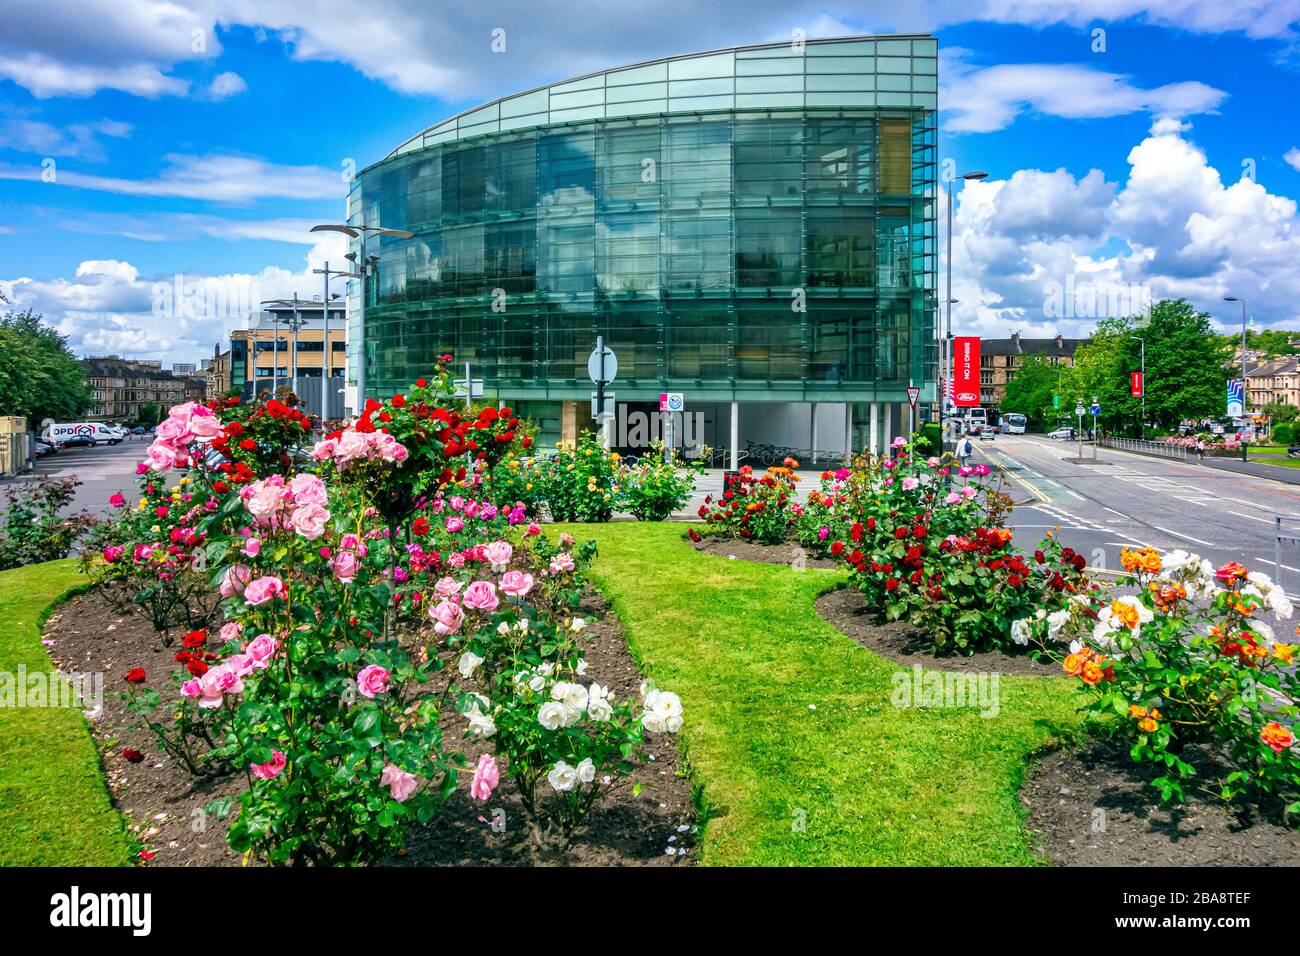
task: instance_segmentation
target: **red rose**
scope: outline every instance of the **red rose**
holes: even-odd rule
[[[688,536],[692,541],[697,543],[702,540],[702,536],[693,528],[688,528]]]
[[[244,450],[251,451],[257,447],[255,441],[250,438],[244,438],[239,443],[239,447]]]
[[[429,531],[429,520],[424,516],[419,516],[414,521],[412,525],[412,531],[417,536],[424,536]]]
[[[195,659],[188,662],[186,666],[187,671],[194,677],[202,677],[209,669],[208,664],[202,660]]]
[[[893,577],[888,577],[885,583],[885,587],[887,591],[892,592],[897,589],[899,583],[897,579]]]
[[[1076,570],[1081,572],[1086,568],[1086,560],[1083,555],[1076,554],[1071,561],[1071,563]]]
[[[866,524],[868,530],[874,531],[876,527],[876,521],[874,517],[868,517]]]
[[[830,553],[837,556],[843,553],[844,549],[844,543],[837,541],[831,544]]]
[[[131,669],[124,674],[124,679],[130,683],[137,684],[143,683],[147,679],[147,675],[145,671],[142,667],[136,667]]]
[[[138,749],[127,747],[122,750],[122,755],[124,759],[131,763],[139,763],[143,760],[145,755]]]
[[[927,533],[927,529],[924,525],[916,524],[912,530],[914,537],[919,539],[925,537]]]
[[[1046,559],[1044,552],[1041,550],[1035,550],[1034,557],[1036,562],[1041,565],[1045,563]]]
[[[908,533],[905,527],[900,526],[895,528],[894,533],[895,538],[899,540],[903,539]]]
[[[427,380],[422,377],[417,379],[415,383],[417,387],[422,388],[427,387]]]

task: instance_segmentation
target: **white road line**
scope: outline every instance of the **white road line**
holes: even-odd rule
[[[1256,516],[1233,511],[1226,511],[1226,513],[1239,517],[1248,519],[1271,525],[1274,523],[1271,519],[1267,519]]]
[[[1219,547],[1213,543],[1187,535],[1157,526],[1151,525],[1153,529],[1208,547]]]

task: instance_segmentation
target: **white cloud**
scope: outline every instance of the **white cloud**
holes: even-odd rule
[[[204,92],[204,98],[215,101],[223,100],[247,90],[247,84],[239,74],[227,71],[217,75],[207,87]]]
[[[0,147],[44,157],[60,157],[77,158],[92,162],[102,162],[106,157],[101,137],[121,138],[129,137],[132,127],[128,124],[111,120],[71,125],[61,128],[46,122],[19,117],[0,119]]]
[[[476,5],[431,4],[425,0],[370,0],[361,16],[350,0],[112,0],[7,0],[5,32],[0,36],[0,72],[39,96],[85,95],[104,87],[148,96],[186,95],[191,85],[171,72],[181,65],[215,58],[222,52],[216,28],[247,27],[282,42],[294,59],[342,62],[398,91],[457,99],[485,99],[536,82],[539,65],[559,78],[659,55],[788,37],[794,27],[818,37],[831,33],[925,31],[953,24],[982,20],[1042,27],[1061,24],[1082,28],[1106,22],[1115,35],[1128,19],[1207,34],[1240,32],[1252,37],[1294,40],[1300,13],[1295,0],[986,0],[880,0],[866,5],[848,0],[725,0],[703,5],[694,0],[662,0],[650,6],[618,0],[594,0],[582,8],[532,0],[506,0]],[[505,30],[506,52],[494,54],[491,45],[494,29]],[[1164,96],[1198,98],[1203,91],[1171,89]]]
[[[1300,171],[1300,148],[1292,147],[1284,156],[1284,161],[1298,171]]]
[[[1147,89],[1134,86],[1129,77],[1074,64],[1002,64],[979,69],[966,62],[960,50],[946,52],[940,75],[943,82],[940,101],[944,112],[943,123],[946,132],[991,132],[1007,127],[1024,111],[1069,119],[1094,119],[1146,112],[1161,117],[1182,117],[1216,110],[1228,94],[1198,81],[1178,82]]]
[[[254,157],[223,155],[200,156],[169,154],[164,157],[168,165],[155,178],[131,179],[93,175],[57,168],[54,184],[130,195],[179,198],[238,204],[271,197],[298,199],[337,198],[347,193],[341,173],[318,166],[291,166],[274,164]],[[29,166],[0,165],[0,179],[41,181],[43,169]]]
[[[214,343],[228,343],[229,331],[247,326],[250,310],[263,299],[291,296],[295,292],[307,300],[321,293],[321,278],[311,272],[326,260],[341,262],[346,247],[341,235],[319,236],[297,271],[270,266],[256,273],[215,275],[185,274],[182,292],[177,296],[174,275],[143,276],[132,263],[111,259],[82,261],[71,278],[40,280],[27,277],[0,280],[0,288],[16,309],[31,308],[43,314],[69,341],[77,355],[115,353],[132,358],[161,358],[164,362],[193,361],[211,354]],[[335,291],[343,292],[342,283],[336,280]]]
[[[1077,180],[1066,171],[1021,170],[1006,180],[967,183],[958,200],[953,237],[954,298],[959,299],[955,323],[966,331],[1001,337],[1018,328],[1028,334],[1084,334],[1101,316],[1132,314],[1147,299],[1183,297],[1229,324],[1235,321],[1221,301],[1226,293],[1246,298],[1252,315],[1264,325],[1300,326],[1300,278],[1293,266],[1300,258],[1300,223],[1295,202],[1248,178],[1226,184],[1191,138],[1187,124],[1162,119],[1128,155],[1129,171],[1124,183],[1108,183],[1096,169]],[[1080,295],[1057,311],[1053,296],[1071,287]]]

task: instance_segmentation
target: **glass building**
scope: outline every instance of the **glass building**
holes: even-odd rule
[[[895,36],[767,44],[661,59],[556,83],[483,105],[428,128],[358,175],[348,198],[350,223],[413,231],[414,238],[372,237],[365,251],[375,264],[365,289],[364,330],[358,327],[357,283],[350,291],[349,369],[364,360],[367,395],[390,394],[428,371],[445,352],[485,382],[486,396],[510,403],[542,424],[544,442],[592,425],[587,359],[599,334],[618,356],[616,402],[632,408],[657,408],[661,392],[684,392],[687,411],[703,413],[709,445],[725,448],[767,442],[831,452],[882,444],[908,425],[906,387],[920,386],[922,408],[935,398],[937,41],[931,36]]]

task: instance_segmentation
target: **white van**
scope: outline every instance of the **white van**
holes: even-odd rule
[[[71,438],[77,444],[91,442],[96,445],[108,444],[115,445],[121,442],[125,436],[122,432],[103,423],[89,422],[80,422],[76,423],[55,423],[46,427],[42,434],[42,440],[48,443],[66,444]]]

